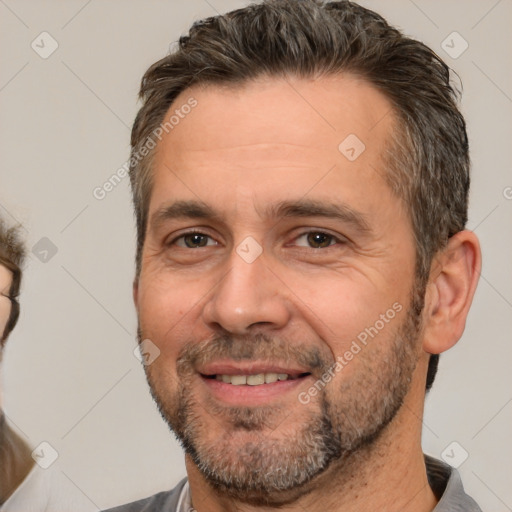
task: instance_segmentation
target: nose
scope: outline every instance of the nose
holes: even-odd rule
[[[287,298],[289,290],[283,282],[269,266],[264,254],[251,263],[246,261],[234,250],[229,261],[229,267],[226,272],[208,298],[203,309],[203,320],[211,329],[228,331],[233,334],[247,334],[262,326],[267,330],[277,330],[285,326],[290,320],[290,304]]]

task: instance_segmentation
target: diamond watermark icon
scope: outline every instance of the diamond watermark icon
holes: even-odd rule
[[[32,451],[31,455],[33,459],[42,469],[46,469],[50,467],[57,459],[59,455],[57,451],[53,447],[49,442],[43,441]]]
[[[441,43],[441,47],[451,58],[456,59],[460,57],[467,49],[470,45],[468,43],[459,32],[454,31],[447,36]]]
[[[236,251],[239,256],[247,263],[252,263],[262,254],[263,250],[260,244],[252,237],[248,236],[237,246]]]
[[[160,349],[149,339],[144,339],[135,349],[133,353],[138,360],[142,362],[144,366],[148,366],[154,362],[160,355]]]
[[[446,463],[455,468],[457,468],[463,464],[466,460],[470,454],[456,441],[454,441],[445,448],[441,454],[441,457]]]
[[[54,257],[58,250],[57,246],[47,237],[42,237],[32,248],[32,252],[42,263],[46,263]]]
[[[33,40],[31,44],[31,48],[43,59],[47,59],[56,51],[59,46],[58,42],[54,39],[52,35],[45,31],[43,31]]]
[[[339,144],[338,149],[349,161],[353,162],[365,151],[366,147],[364,143],[354,134],[350,134]]]

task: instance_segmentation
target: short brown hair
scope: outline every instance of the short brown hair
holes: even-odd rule
[[[140,270],[151,190],[152,152],[141,159],[141,152],[153,135],[176,97],[187,88],[199,84],[242,84],[262,76],[278,77],[293,76],[308,78],[347,72],[363,78],[385,95],[392,105],[398,128],[389,147],[386,178],[393,191],[404,200],[410,213],[416,240],[418,287],[423,288],[428,280],[432,258],[454,234],[464,229],[466,223],[470,168],[465,122],[457,106],[457,92],[450,82],[450,69],[430,48],[393,28],[378,14],[350,1],[323,2],[319,0],[269,0],[222,15],[208,18],[194,24],[187,35],[180,38],[177,49],[150,67],[143,77],[140,92],[143,103],[132,127],[130,175],[137,225],[137,275]],[[438,359],[433,356],[426,386],[432,383]]]
[[[16,325],[19,316],[20,308],[18,300],[21,285],[22,273],[22,267],[25,256],[25,247],[19,235],[19,228],[13,227],[8,228],[3,220],[0,218],[0,265],[8,269],[13,275],[9,292],[9,296],[12,305],[10,315],[3,333],[0,333],[0,346],[3,346],[9,335]]]

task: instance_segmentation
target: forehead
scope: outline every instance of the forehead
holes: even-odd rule
[[[335,166],[336,170],[324,183],[324,193],[330,186],[359,188],[358,193],[367,193],[360,185],[372,183],[381,188],[385,186],[382,156],[386,150],[394,125],[393,109],[386,97],[366,81],[351,75],[336,75],[313,79],[262,77],[242,85],[214,85],[192,87],[182,92],[174,102],[165,118],[181,113],[179,120],[163,137],[156,150],[154,185],[160,184],[172,174],[176,192],[192,193],[207,190],[210,197],[224,190],[236,190],[239,197],[245,192],[256,197],[260,193],[278,196],[285,189],[299,195],[306,193],[309,185]],[[195,108],[181,110],[182,106],[190,103],[192,98],[196,103]],[[153,191],[152,202],[158,194],[158,185]]]
[[[308,146],[331,148],[345,136],[352,133],[369,142],[387,134],[391,128],[393,118],[391,105],[387,98],[368,82],[354,75],[336,75],[311,79],[292,77],[282,78],[264,77],[239,85],[216,85],[196,86],[185,90],[178,96],[169,110],[170,114],[193,97],[198,105],[186,116],[194,122],[182,122],[169,132],[168,140],[173,140],[183,148],[205,149],[226,147],[229,143],[239,146],[262,143],[299,143]],[[203,130],[197,130],[197,124],[202,124]],[[204,131],[208,131],[208,137],[204,137]],[[229,129],[236,125],[236,130]]]

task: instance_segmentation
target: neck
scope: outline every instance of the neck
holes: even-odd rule
[[[30,471],[34,463],[31,457],[31,453],[29,448],[23,440],[7,425],[3,411],[0,411],[0,505],[6,501],[25,478]]]
[[[307,493],[302,489],[294,500],[292,490],[287,505],[278,507],[281,511],[300,512],[307,510],[311,512],[337,511],[350,512],[369,510],[412,512],[428,512],[434,509],[437,501],[428,483],[424,458],[421,447],[421,433],[423,400],[418,406],[419,400],[409,400],[407,398],[397,415],[373,443],[334,463],[309,483]],[[186,463],[193,506],[197,512],[268,512],[278,509],[270,506],[256,506],[232,500],[215,492],[187,454]]]

